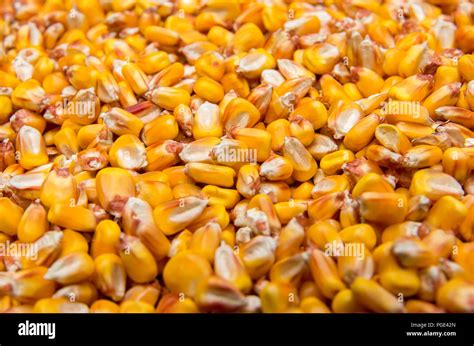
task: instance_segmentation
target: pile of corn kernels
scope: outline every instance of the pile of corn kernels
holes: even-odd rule
[[[1,0],[0,9],[0,312],[266,312],[336,312],[474,312],[474,4],[468,0],[267,0]]]

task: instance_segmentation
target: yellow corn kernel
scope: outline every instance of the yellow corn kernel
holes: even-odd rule
[[[444,86],[452,83],[459,82],[461,81],[461,77],[457,67],[453,66],[440,66],[436,71],[435,75],[435,79],[434,90],[437,90]],[[458,62],[458,66],[460,64],[463,57],[461,57]]]
[[[326,298],[332,299],[337,293],[345,288],[344,284],[339,277],[337,271],[336,265],[332,259],[324,254],[321,250],[316,249],[311,252],[310,261],[310,267],[313,278],[316,283],[318,287]]]
[[[370,172],[362,177],[355,185],[352,191],[352,197],[356,198],[361,196],[365,192],[395,192],[392,186],[382,175]]]
[[[190,241],[193,235],[189,230],[184,230],[178,234],[171,242],[169,254],[169,257],[173,257],[179,253],[189,250],[189,247]]]
[[[217,81],[221,80],[225,73],[224,59],[219,53],[214,51],[210,51],[205,53],[199,57],[195,64],[196,72],[200,75],[208,77],[213,79]]]
[[[293,172],[293,167],[292,162],[288,159],[284,157],[276,155],[272,155],[260,165],[260,175],[271,181],[280,180],[284,180],[290,178]]]
[[[433,77],[430,75],[419,75],[413,75],[407,78],[393,86],[391,88],[389,92],[389,96],[401,101],[421,101],[426,98],[430,92],[433,84]]]
[[[329,154],[338,150],[338,147],[335,141],[331,137],[316,133],[313,141],[307,148],[310,154],[317,160],[321,160],[325,156]]]
[[[474,74],[472,68],[474,65],[474,55],[472,54],[466,54],[459,58],[458,63],[458,68],[459,72],[463,78],[463,79],[467,81],[472,80],[474,79]]]
[[[1,277],[11,283],[9,295],[10,295],[18,301],[22,303],[34,303],[36,300],[52,296],[56,290],[55,282],[44,278],[45,274],[49,269],[39,265],[38,267],[17,271],[13,273],[3,273],[7,276]]]
[[[354,244],[346,243],[343,248],[340,248],[341,252],[339,253],[347,253],[348,255],[340,257],[337,262],[339,274],[345,283],[349,285],[358,277],[361,277],[369,279],[374,275],[375,268],[375,264],[372,256],[370,252],[362,246],[362,251],[354,252],[356,251],[351,250]],[[349,251],[353,251],[352,253]]]
[[[387,50],[384,57],[383,65],[383,69],[384,73],[390,76],[394,76],[398,75],[399,67],[405,53],[404,51],[398,48],[394,47],[392,47]]]
[[[165,235],[172,235],[184,229],[197,218],[202,214],[208,203],[207,199],[203,199],[193,196],[189,196],[159,204],[154,210],[154,219],[160,230],[162,230]]]
[[[443,152],[439,147],[430,145],[417,145],[407,150],[402,159],[401,164],[403,167],[412,168],[423,168],[435,165],[441,161],[443,156]]]
[[[180,38],[178,33],[172,30],[163,27],[152,25],[146,28],[144,33],[145,39],[156,42],[162,45],[169,46],[174,46],[179,42]]]
[[[158,143],[161,143],[166,140],[171,140],[176,138],[179,132],[178,124],[174,116],[167,114],[168,115],[163,115],[146,124],[143,129],[142,136],[143,141],[147,146]]]
[[[248,164],[244,165],[239,169],[237,178],[236,187],[237,191],[245,197],[249,198],[257,194],[260,183],[260,177],[258,168],[256,165]]]
[[[197,95],[208,101],[213,103],[217,103],[223,99],[224,95],[224,90],[222,86],[217,82],[209,77],[203,76],[198,79],[194,85],[193,89]]]
[[[343,165],[354,160],[355,159],[354,155],[351,151],[342,149],[335,152],[329,154],[322,158],[320,164],[321,168],[326,174],[333,175],[337,173],[341,169]]]
[[[79,150],[79,146],[76,132],[70,128],[63,128],[55,134],[54,138],[54,142],[57,149],[63,154],[67,157],[71,157],[72,155],[77,154]]]
[[[405,135],[411,140],[413,139],[420,138],[431,135],[434,131],[432,127],[420,124],[405,122],[398,122],[395,126]]]
[[[338,313],[357,313],[366,312],[365,308],[360,304],[357,301],[352,290],[348,289],[344,289],[337,294],[333,299],[331,307],[333,312]]]
[[[269,69],[273,69],[276,65],[275,58],[264,49],[258,48],[250,52],[242,57],[239,61],[236,71],[243,76],[248,79],[254,79],[260,77],[263,71]]]
[[[16,148],[18,152],[20,165],[26,169],[30,170],[31,169],[42,165],[48,163],[49,159],[46,151],[46,147],[43,136],[41,134],[36,128],[25,125],[21,127],[16,138]]]
[[[98,257],[103,254],[117,254],[118,252],[121,231],[119,226],[114,222],[110,220],[104,220],[99,222],[94,233],[91,244],[91,254],[94,259]]]
[[[141,313],[139,314],[148,313],[154,313],[154,306],[145,302],[137,301],[124,301],[120,304],[120,308],[119,312],[122,313]]]
[[[69,84],[66,78],[62,72],[54,72],[44,77],[42,82],[42,86],[44,90],[47,94],[61,94],[62,90],[68,86]]]
[[[342,240],[339,234],[340,226],[333,220],[326,220],[322,221],[319,221],[313,224],[307,231],[307,239],[308,243],[317,247],[322,250],[326,250],[328,244],[338,247],[343,246]]]
[[[221,237],[222,231],[220,227],[217,223],[211,222],[206,225],[195,230],[189,244],[189,250],[194,253],[199,255],[208,260],[212,263],[214,259],[215,252],[219,245],[221,241]]]
[[[131,63],[126,63],[122,68],[122,73],[125,80],[130,86],[134,92],[138,95],[142,95],[148,91],[148,81],[147,77],[143,71],[142,71],[138,65]]]
[[[222,232],[222,241],[224,242],[228,245],[233,247],[234,245],[235,247],[235,234],[236,236],[235,228],[233,225],[229,224]]]
[[[434,254],[424,243],[414,238],[411,239],[407,238],[396,239],[391,249],[391,252],[398,262],[405,268],[420,268],[427,267],[434,264],[436,261]],[[379,266],[385,270],[388,267],[397,267],[392,265],[391,260],[384,259],[379,262]]]
[[[425,245],[431,250],[437,260],[438,259],[443,257],[446,258],[452,254],[453,248],[456,242],[456,238],[452,231],[447,231],[439,229],[434,229],[426,236],[422,240]]]
[[[130,113],[120,108],[114,107],[107,112],[102,115],[104,123],[113,133],[119,136],[127,134],[132,134],[138,137],[144,125],[141,119]]]
[[[468,178],[471,171],[471,168],[469,164],[469,156],[463,149],[459,148],[449,148],[444,151],[443,156],[442,163],[444,172],[456,178],[459,182],[464,183]]]
[[[0,107],[1,105],[0,114],[0,123],[4,123],[8,121],[9,118],[13,111],[13,105],[11,100],[10,97],[4,95],[0,95]]]
[[[308,214],[311,220],[316,221],[322,220],[326,220],[334,217],[334,216],[342,207],[344,203],[344,199],[345,193],[341,192],[335,192],[322,196],[308,204]]]
[[[233,43],[234,50],[236,53],[249,51],[252,48],[261,48],[264,44],[264,38],[263,34],[258,26],[253,23],[246,23],[239,28],[235,33]]]
[[[185,90],[173,87],[159,87],[154,89],[151,94],[151,98],[152,102],[159,106],[172,111],[179,105],[182,104],[189,105],[191,101],[191,98],[188,92]]]
[[[425,62],[429,57],[428,42],[424,42],[420,44],[416,44],[412,46],[406,51],[404,55],[400,61],[398,71],[400,76],[405,78],[422,72]]]
[[[124,300],[127,301],[139,301],[147,303],[153,306],[155,306],[158,300],[159,296],[161,292],[161,288],[158,282],[155,281],[149,284],[137,285],[132,287],[125,293]]]
[[[40,111],[47,101],[47,97],[45,92],[40,83],[33,79],[21,83],[15,87],[11,96],[12,103],[16,106],[20,108],[24,108],[33,111]]]
[[[385,313],[389,312],[394,313],[404,312],[403,304],[394,296],[391,293],[374,281],[363,278],[358,278],[351,284],[351,291],[353,292],[356,302],[368,309],[375,312]]]
[[[154,279],[158,273],[158,268],[155,260],[152,254],[144,244],[136,237],[129,235],[122,234],[120,238],[120,257],[122,260],[127,276],[136,283],[145,283]]]
[[[258,278],[267,273],[273,264],[275,259],[274,255],[274,251],[276,247],[275,240],[271,237],[259,235],[240,247],[239,255],[248,273],[252,279]]]
[[[145,201],[150,204],[153,208],[162,203],[170,201],[173,199],[173,191],[169,185],[169,184],[158,181],[141,181],[136,184],[137,192],[137,197]]]
[[[66,297],[56,297],[52,298],[47,298],[39,299],[34,305],[33,310],[34,308],[34,313],[57,313],[64,312],[63,310],[66,304],[68,304],[68,301]]]
[[[53,204],[50,208],[48,212],[48,221],[53,224],[79,231],[86,232],[90,232],[95,230],[96,224],[96,218],[93,212],[89,209],[79,206],[72,206],[66,202],[58,202]]]
[[[296,287],[299,286],[300,281],[302,276],[306,269],[307,255],[303,253],[299,253],[294,255],[280,260],[275,263],[272,267],[270,273],[270,280],[273,282],[288,284],[293,285]]]
[[[166,285],[171,292],[179,294],[185,294],[186,296],[193,297],[196,295],[198,285],[212,274],[212,269],[208,261],[202,256],[188,252],[182,252],[171,258],[167,263],[164,269],[163,274],[164,281]],[[187,268],[184,271],[183,268]]]
[[[210,206],[215,205],[224,205],[228,209],[232,208],[239,202],[240,198],[239,194],[237,190],[220,188],[220,187],[213,185],[206,185],[202,190],[204,196],[208,199],[208,203]]]
[[[58,290],[53,296],[53,298],[65,298],[70,300],[70,302],[75,302],[82,303],[88,305],[97,300],[98,295],[96,287],[92,283],[84,282],[86,283],[75,284],[66,286]]]
[[[94,274],[94,262],[90,256],[86,253],[80,252],[74,252],[62,257],[55,261],[45,274],[44,278],[48,280],[53,280],[63,285],[66,285],[80,282],[89,278]]]
[[[101,293],[115,301],[119,301],[125,296],[126,280],[126,274],[124,266],[121,259],[118,255],[110,253],[105,253],[95,258],[95,277],[94,279],[96,286]]]
[[[128,198],[128,200],[123,209],[122,222],[123,228],[126,234],[132,234],[137,236],[150,251],[157,261],[161,260],[168,255],[170,246],[169,241],[164,234],[160,231],[155,223],[152,207],[146,202],[134,197]]]
[[[2,82],[1,86],[4,87],[12,88],[16,88],[20,83],[20,79],[19,81],[15,76],[15,75],[8,73],[2,70],[1,72],[0,70],[0,79]]]
[[[170,167],[179,162],[179,157],[178,155],[181,151],[183,147],[183,144],[172,140],[167,140],[160,144],[156,144],[146,148],[147,152],[147,161],[148,165],[145,168],[147,172],[163,170]]]
[[[223,134],[223,130],[218,106],[209,102],[205,102],[199,106],[194,117],[192,129],[192,133],[195,139],[199,139],[209,137],[221,137]]]
[[[33,202],[26,209],[22,216],[18,225],[18,230],[17,234],[18,238],[21,242],[29,243],[34,242],[40,238],[48,229],[47,213],[44,207],[38,202]]]
[[[288,202],[284,202],[276,203],[274,206],[277,215],[281,223],[282,224],[286,224],[293,218],[304,213],[307,209],[307,203],[302,201],[290,201]]]
[[[358,123],[356,123],[352,128],[345,136],[343,142],[345,147],[355,152],[360,150],[370,143],[381,120],[380,117],[375,114],[371,114],[361,119]]]
[[[99,171],[96,177],[97,194],[102,207],[114,215],[120,215],[125,204],[130,197],[134,197],[136,193],[136,190],[132,175],[124,169],[120,168],[106,168]]]
[[[209,222],[214,222],[220,225],[221,229],[224,229],[229,226],[230,219],[227,211],[224,206],[220,205],[209,206],[209,207],[205,208],[201,215],[196,218],[188,227],[189,231],[194,231],[199,228],[205,226]]]
[[[384,82],[383,78],[381,77],[375,72],[370,69],[363,67],[351,67],[351,81],[354,82],[364,97],[368,97],[375,94],[381,92]]]
[[[182,299],[180,295],[175,293],[170,293],[163,296],[160,300],[157,307],[156,312],[161,313],[198,313],[199,310],[195,302],[191,298],[186,298]]]
[[[370,160],[374,162],[380,166],[386,167],[390,167],[395,165],[399,165],[403,157],[399,154],[395,153],[384,147],[379,145],[373,144],[366,147],[362,153]]]
[[[260,114],[257,108],[253,104],[246,100],[242,98],[233,98],[227,105],[224,112],[223,117],[223,121],[226,131],[229,132],[239,128],[253,127],[260,119]]]
[[[220,26],[213,26],[209,31],[207,35],[209,41],[213,43],[218,46],[228,46],[232,43],[234,35],[233,33]]]
[[[16,204],[6,197],[0,197],[0,210],[2,215],[8,215],[8,217],[3,217],[0,221],[0,231],[8,235],[12,236],[17,234],[17,231],[24,213],[23,208]]]
[[[112,145],[109,152],[108,158],[112,166],[131,170],[137,170],[146,166],[147,165],[146,158],[146,154],[145,145],[135,136],[130,134],[126,134],[119,137]]]
[[[360,213],[363,218],[369,221],[385,224],[391,224],[403,221],[408,211],[408,202],[406,196],[398,193],[388,192],[363,192],[359,198],[360,206]]]
[[[314,200],[322,196],[335,192],[342,192],[349,189],[350,185],[349,179],[345,176],[341,175],[336,175],[332,176],[328,176],[322,179],[315,184],[312,190],[311,194]]]
[[[292,190],[292,196],[294,199],[305,200],[310,199],[311,197],[311,193],[314,187],[314,185],[310,182],[304,182]]]
[[[340,53],[336,46],[326,43],[319,43],[305,50],[303,56],[303,65],[307,68],[312,72],[316,74],[322,74],[329,73],[340,58]]]
[[[41,187],[40,197],[42,204],[50,208],[54,203],[59,202],[74,204],[77,197],[77,185],[73,175],[69,171],[67,168],[56,168],[48,174]]]
[[[246,293],[252,288],[252,282],[246,271],[243,263],[239,256],[237,256],[232,248],[228,244],[222,243],[217,249],[215,253],[214,264],[214,268],[216,275],[230,282],[243,292]]]
[[[232,187],[234,184],[235,171],[228,167],[214,165],[210,164],[202,163],[188,163],[185,167],[186,174],[190,176],[193,180],[200,183],[213,184],[224,187]]]
[[[402,294],[405,296],[413,296],[420,290],[421,283],[420,279],[415,269],[406,269],[399,266],[393,255],[389,255],[378,262],[380,274],[380,282],[382,286],[394,294]]]
[[[171,62],[167,53],[162,51],[154,52],[147,53],[139,57],[137,64],[144,73],[151,75],[160,72],[171,64]]]
[[[250,88],[248,82],[245,78],[241,77],[235,73],[226,73],[222,78],[220,82],[224,88],[224,93],[228,93],[233,90],[239,97],[246,98],[250,95]]]
[[[244,308],[247,304],[245,297],[234,285],[216,276],[211,276],[202,280],[198,285],[195,299],[197,304],[203,312],[232,312]]]
[[[364,243],[368,250],[373,250],[377,242],[375,230],[368,224],[357,224],[352,226],[345,228],[339,232],[340,237],[344,243]]]
[[[94,69],[90,67],[86,66],[76,65],[72,65],[66,70],[66,75],[69,81],[74,88],[78,90],[91,88],[95,88],[97,85],[98,72]]]
[[[137,99],[131,88],[125,80],[121,81],[118,81],[118,94],[119,100],[121,104],[124,108],[130,107],[138,103]]]
[[[329,109],[328,124],[329,128],[334,131],[334,138],[339,139],[346,135],[352,127],[356,125],[363,117],[363,110],[357,103],[350,101],[343,100],[339,100],[331,105],[331,108]]]
[[[437,108],[448,106],[455,106],[458,101],[461,88],[462,84],[458,82],[454,82],[443,86],[436,90],[432,93],[424,100],[423,105],[429,112],[433,116]]]
[[[115,303],[108,300],[102,299],[94,301],[90,307],[90,312],[93,313],[119,313],[120,309],[118,305]]]
[[[293,176],[296,180],[301,181],[305,181],[313,177],[316,172],[317,168],[317,163],[311,155],[298,139],[291,137],[285,137],[283,149],[283,156],[289,160],[293,166],[294,171]]]
[[[468,213],[468,209],[463,203],[452,196],[444,196],[439,199],[435,203],[428,213],[424,221],[428,225],[433,228],[437,228],[445,230],[456,230],[461,224],[467,215]],[[442,210],[449,210],[449,218],[441,216]]]
[[[59,255],[60,258],[68,255],[72,253],[79,252],[88,253],[89,248],[87,239],[80,233],[66,228],[63,232],[61,252]]]
[[[360,92],[356,84],[351,82],[350,82],[343,85],[343,89],[348,96],[349,96],[351,100],[356,101],[363,99],[363,95]]]
[[[176,186],[172,189],[172,198],[170,199],[178,199],[189,196],[202,197],[203,197],[203,194],[200,187],[196,186],[197,185],[190,184],[184,183],[186,184],[180,184]]]
[[[350,98],[345,92],[341,84],[337,81],[329,74],[325,74],[320,78],[320,83],[323,94],[328,98],[331,104],[339,100],[350,100]]]
[[[393,125],[385,124],[381,124],[377,126],[375,132],[375,136],[378,141],[385,147],[390,150],[397,153],[404,154],[411,148],[411,144],[407,136],[397,127]]]

